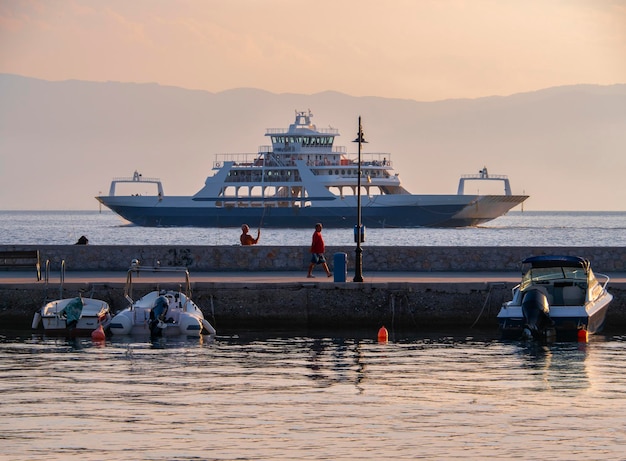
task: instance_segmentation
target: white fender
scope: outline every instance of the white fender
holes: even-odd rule
[[[110,331],[114,334],[122,334],[120,335],[130,334],[133,326],[132,321],[127,315],[124,315],[129,311],[125,311],[116,315],[111,321],[109,327]]]
[[[34,317],[32,323],[32,329],[37,329],[41,320],[41,315],[39,309],[34,315]]]
[[[179,316],[179,323],[180,333],[184,335],[191,336],[200,336],[202,328],[201,321],[199,318],[184,313]]]
[[[215,335],[216,333],[216,331],[212,325],[205,319],[203,319],[202,322],[202,324],[205,330],[209,332],[207,333],[210,335]]]

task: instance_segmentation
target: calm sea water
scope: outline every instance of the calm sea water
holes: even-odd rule
[[[440,229],[367,229],[365,245],[380,246],[626,246],[626,212],[511,212],[478,228]],[[225,229],[185,228],[145,228],[127,224],[111,211],[70,211],[64,212],[0,211],[0,244],[73,244],[82,235],[88,236],[90,244],[101,245],[238,245],[240,228]],[[260,245],[309,245],[313,229],[262,229]],[[352,229],[324,228],[326,245],[353,245]],[[248,223],[255,235],[255,223]]]
[[[20,331],[0,331],[0,459],[93,460],[280,460],[483,459],[622,460],[626,437],[622,418],[626,411],[626,335],[593,336],[589,343],[559,343],[547,345],[502,341],[488,333],[471,331],[404,336],[390,332],[390,343],[378,344],[375,332],[221,332],[217,338],[198,340],[173,338],[157,341],[113,338],[99,344],[87,339],[65,340]],[[626,246],[626,213],[552,212],[513,212],[482,227],[467,229],[368,229],[365,245]],[[240,229],[144,228],[123,224],[112,212],[4,212],[0,212],[0,244],[69,244],[86,234],[92,244],[235,245]],[[312,230],[263,230],[263,245],[309,244]],[[328,245],[353,245],[351,230],[324,229]]]
[[[376,331],[321,334],[240,333],[203,341],[170,338],[154,343],[144,340],[109,340],[100,344],[87,340],[52,339],[19,332],[4,332],[0,337],[0,399],[3,405],[0,420],[0,458],[15,460],[83,460],[351,460],[478,459],[623,460],[626,441],[623,419],[626,409],[626,336],[594,337],[588,344],[558,343],[546,346],[531,343],[505,342],[475,333],[398,337],[385,344],[376,343]]]

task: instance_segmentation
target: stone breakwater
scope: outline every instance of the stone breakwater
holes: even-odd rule
[[[406,247],[365,247],[363,262],[366,283],[334,283],[331,278],[278,281],[250,282],[242,274],[248,272],[295,271],[304,275],[309,260],[308,247],[269,247],[145,246],[33,246],[28,247],[7,247],[3,249],[40,249],[42,261],[50,261],[51,268],[57,275],[61,260],[65,261],[67,270],[65,294],[94,289],[93,295],[108,302],[115,311],[127,306],[123,294],[124,282],[105,280],[100,283],[88,284],[72,282],[72,271],[119,271],[124,275],[132,259],[138,259],[145,265],[171,265],[188,267],[194,280],[194,273],[205,272],[233,273],[232,280],[225,276],[219,281],[193,281],[193,296],[205,315],[218,329],[265,328],[377,328],[383,325],[393,329],[428,330],[444,328],[464,328],[497,329],[496,315],[502,302],[510,299],[511,290],[517,282],[521,259],[536,254],[567,254],[584,256],[590,259],[597,272],[626,272],[626,248]],[[28,327],[34,312],[45,297],[59,293],[53,283],[57,276],[47,289],[42,281],[15,285],[0,284],[0,324]],[[505,281],[466,280],[450,278],[435,282],[414,280],[368,281],[368,271],[415,272],[496,272],[515,276]],[[626,328],[626,282],[609,285],[615,299],[609,310],[608,328]],[[331,247],[327,250],[331,267],[333,253],[346,253],[348,257],[348,282],[353,274],[353,248]],[[136,284],[137,293],[149,291],[155,286]]]
[[[456,284],[446,283],[334,283],[326,280],[309,282],[304,277],[302,282],[276,283],[219,283],[193,282],[193,298],[202,310],[206,318],[218,329],[295,329],[378,328],[382,325],[395,329],[428,330],[443,328],[470,327],[478,318],[477,328],[496,328],[495,316],[500,305],[510,293],[513,284],[480,282]],[[0,324],[29,328],[35,311],[46,296],[44,284],[34,282],[26,285],[14,286],[0,285]],[[115,312],[128,305],[123,296],[124,283],[100,283],[92,285],[68,282],[72,274],[68,272],[64,286],[65,296],[71,296],[83,291],[99,299],[106,300]],[[155,289],[155,285],[134,283],[134,292],[140,294]],[[58,294],[58,286],[50,286],[47,294],[55,298]]]
[[[0,245],[0,251],[11,250],[39,249],[42,263],[49,261],[52,269],[57,271],[63,260],[68,271],[127,271],[133,258],[145,265],[167,265],[188,267],[191,272],[266,271],[304,271],[310,260],[309,247],[297,246],[270,247],[261,245],[245,247],[239,246],[195,246],[191,245],[169,246],[62,245],[42,245],[18,246]],[[531,255],[558,254],[581,256],[591,260],[593,268],[600,272],[626,272],[626,247],[394,247],[371,247],[363,246],[363,268],[370,271],[413,272],[507,272],[520,270],[520,261]],[[329,264],[333,269],[333,254],[346,253],[348,270],[353,270],[355,247],[330,246],[325,250]]]

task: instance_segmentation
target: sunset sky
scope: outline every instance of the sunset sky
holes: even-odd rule
[[[177,0],[0,0],[0,72],[52,80],[74,79],[96,81],[150,82],[214,92],[241,87],[254,87],[277,93],[314,93],[332,89],[355,96],[377,96],[427,101],[512,94],[554,86],[583,83],[609,84],[626,82],[626,1],[620,0],[367,0]]]

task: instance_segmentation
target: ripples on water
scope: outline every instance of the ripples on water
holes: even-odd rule
[[[626,406],[626,337],[595,337],[587,344],[559,343],[548,346],[445,334],[400,338],[382,345],[363,332],[356,334],[242,334],[201,341],[170,338],[156,343],[115,339],[97,345],[88,338],[74,341],[8,333],[0,339],[1,454],[11,460],[56,459],[188,460],[193,459],[242,460],[288,460],[475,459],[622,459],[626,439],[622,419]]]
[[[626,246],[626,212],[509,212],[508,214],[477,228],[441,229],[420,228],[416,229],[367,229],[365,246],[523,246]],[[146,228],[124,224],[118,216],[109,211],[74,211],[66,212],[0,211],[0,244],[74,244],[81,235],[87,235],[91,244],[110,245],[238,245],[240,229],[170,228]],[[262,229],[260,245],[309,245],[313,229]],[[324,228],[324,234],[327,245],[354,245],[352,229],[340,229]],[[253,234],[257,224],[250,222]]]

